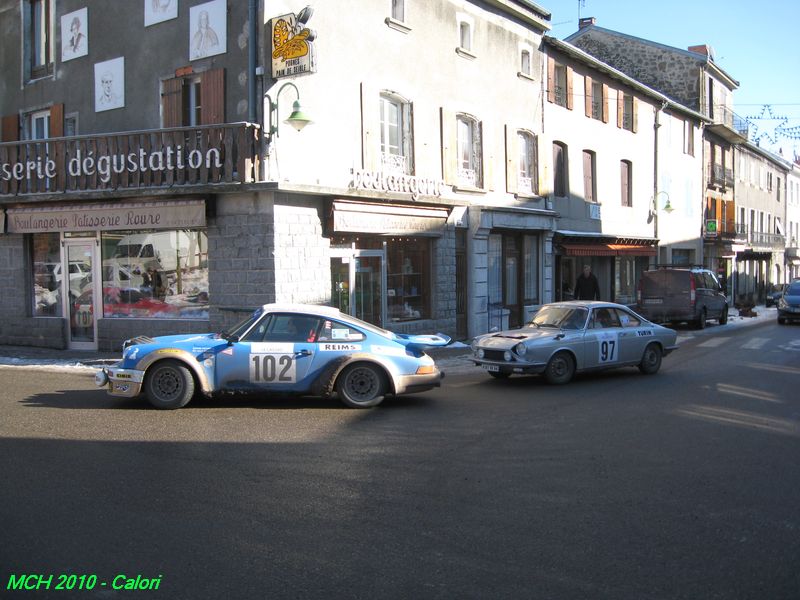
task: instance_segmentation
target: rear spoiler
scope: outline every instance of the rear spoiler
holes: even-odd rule
[[[432,335],[429,334],[421,335],[399,334],[395,333],[394,340],[410,349],[415,349],[420,350],[431,347],[444,347],[450,344],[452,340],[449,336],[439,333]]]

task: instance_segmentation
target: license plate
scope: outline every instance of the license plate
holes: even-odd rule
[[[481,367],[485,370],[492,372],[499,372],[500,370],[499,366],[494,365],[482,364]]]

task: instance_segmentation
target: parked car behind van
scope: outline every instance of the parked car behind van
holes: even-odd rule
[[[712,271],[700,268],[661,267],[657,269],[644,272],[640,280],[637,296],[637,310],[641,315],[654,322],[689,322],[701,329],[705,327],[707,320],[716,318],[721,326],[727,323],[729,309],[725,293],[716,276]]]

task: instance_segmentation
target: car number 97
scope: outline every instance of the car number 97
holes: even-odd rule
[[[250,354],[250,381],[256,383],[294,383],[296,380],[296,364],[293,356],[286,354]]]

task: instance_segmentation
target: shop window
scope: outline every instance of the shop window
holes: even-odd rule
[[[523,302],[526,306],[531,305],[535,305],[540,303],[539,287],[539,237],[532,235],[524,235],[524,256],[523,260],[524,274],[524,287]]]
[[[42,233],[32,235],[32,248],[33,316],[63,317],[62,288],[63,275],[60,251],[60,233]],[[74,277],[70,273],[69,280],[70,294],[76,297],[80,294],[81,277]]]
[[[457,117],[457,146],[458,150],[457,161],[457,180],[463,186],[481,188],[483,182],[481,158],[482,154],[482,146],[481,123],[473,117],[460,113]]]
[[[135,318],[208,319],[208,243],[205,231],[187,230],[165,231],[120,231],[102,233],[102,243],[103,316],[107,318]]]
[[[431,240],[424,238],[404,238],[400,240],[392,240],[386,245],[387,259],[387,303],[388,319],[393,322],[430,318],[431,312],[430,302],[431,294]]]
[[[396,95],[383,92],[380,97],[380,137],[382,170],[387,173],[402,174],[413,174],[412,143],[412,123],[411,103]]]

